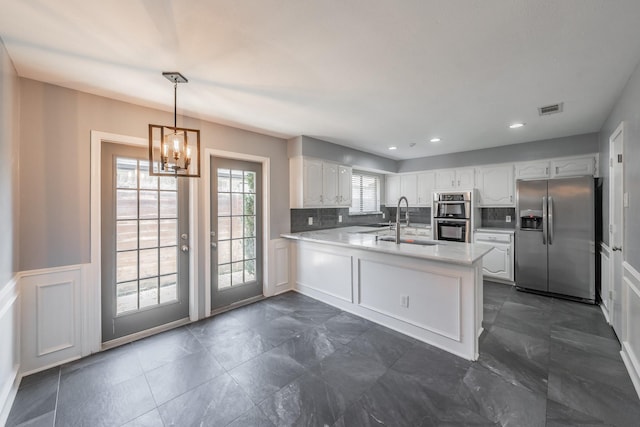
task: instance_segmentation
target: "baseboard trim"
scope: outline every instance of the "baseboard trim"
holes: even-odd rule
[[[620,352],[623,362],[628,372],[637,394],[640,399],[640,376],[635,368],[631,358],[628,353],[629,351],[627,347],[626,343],[622,343],[622,348]]]
[[[5,425],[7,421],[19,387],[22,377],[19,373],[19,366],[16,366],[12,374],[13,380],[7,390],[2,390],[3,394],[0,398],[3,405],[0,411],[0,425]]]

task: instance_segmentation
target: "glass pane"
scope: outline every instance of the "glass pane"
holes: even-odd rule
[[[177,273],[177,249],[176,245],[171,247],[163,248],[160,249],[160,273],[161,275],[173,273]]]
[[[243,192],[243,171],[235,170],[234,169],[231,173],[231,191],[234,192]]]
[[[160,303],[163,303],[177,300],[177,275],[170,275],[166,276],[160,276]]]
[[[159,178],[160,182],[160,189],[163,190],[171,190],[176,191],[177,189],[177,178],[171,177],[161,177]]]
[[[158,275],[158,248],[154,249],[139,250],[140,256],[140,277],[142,278],[156,276]]]
[[[154,219],[158,217],[158,191],[140,191],[140,218],[147,218]]]
[[[137,221],[117,221],[116,240],[117,250],[120,251],[126,250],[137,249],[138,240],[138,236]]]
[[[255,172],[244,171],[245,179],[245,187],[244,192],[247,193],[255,193],[255,180],[256,176]]]
[[[231,286],[231,268],[230,264],[218,265],[218,288],[220,289],[227,288]]]
[[[137,190],[117,190],[116,195],[116,219],[137,219]]]
[[[232,222],[232,236],[234,239],[243,237],[243,219],[242,215],[237,217],[233,217],[231,218]]]
[[[218,192],[229,192],[230,190],[230,170],[226,169],[218,169]]]
[[[243,258],[243,239],[239,239],[237,240],[233,240],[231,241],[232,261],[241,261]]]
[[[253,238],[249,239],[244,239],[244,258],[247,259],[254,259],[256,256],[255,244],[255,240],[256,239]]]
[[[243,215],[244,210],[243,207],[243,194],[240,194],[232,193],[232,211],[231,215]]]
[[[158,277],[151,278],[140,280],[140,308],[156,305],[158,304]]]
[[[149,175],[149,162],[144,160],[140,160],[140,188],[143,189],[154,189],[154,190],[158,188],[158,177],[152,176]]]
[[[229,239],[231,238],[230,229],[230,224],[231,222],[230,217],[219,217],[218,220],[218,239],[223,240]]]
[[[136,175],[137,161],[134,159],[116,158],[116,184],[117,188],[137,188],[137,177]]]
[[[245,194],[244,197],[244,214],[247,215],[254,215],[255,213],[255,195],[251,194]]]
[[[118,252],[116,256],[116,282],[123,282],[138,279],[138,266],[137,251],[128,251],[126,252]]]
[[[116,286],[116,314],[120,314],[124,312],[138,309],[138,294],[137,281],[132,281],[134,282],[118,283]]]
[[[230,194],[221,193],[219,194],[218,195],[218,216],[228,216],[231,214],[230,209]]]
[[[232,272],[231,274],[232,278],[231,283],[232,281],[232,285],[236,285],[244,283],[244,279],[243,275],[244,269],[244,263],[242,262],[236,262],[231,264],[231,268]]]
[[[231,243],[228,239],[224,241],[219,241],[217,246],[218,260],[218,264],[222,264],[227,263],[231,261]]]
[[[245,261],[244,265],[245,271],[244,270],[245,277],[245,281],[247,282],[256,280],[255,279],[255,260],[248,260],[250,261]]]
[[[166,219],[164,220],[160,220],[160,246],[177,245],[177,219]]]
[[[140,220],[140,248],[149,248],[158,246],[158,220]]]
[[[163,218],[177,218],[177,192],[169,192],[161,191],[160,194],[160,216]]]
[[[247,237],[255,237],[255,217],[253,216],[247,216],[245,217],[244,218],[244,236]]]

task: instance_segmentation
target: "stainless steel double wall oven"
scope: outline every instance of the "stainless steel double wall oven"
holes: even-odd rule
[[[472,195],[472,191],[460,191],[458,192],[437,192],[433,193],[433,235],[435,240],[442,240],[462,242],[470,243],[471,235]]]

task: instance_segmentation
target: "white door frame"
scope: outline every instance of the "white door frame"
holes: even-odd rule
[[[270,158],[242,153],[207,148],[203,157],[204,165],[204,204],[203,208],[204,220],[204,234],[206,241],[204,245],[204,276],[205,290],[204,294],[205,302],[205,317],[211,316],[211,248],[209,235],[211,228],[211,169],[211,157],[220,157],[238,160],[248,161],[262,164],[262,223],[263,221],[262,233],[263,249],[262,247],[263,279],[263,294],[268,297],[269,268],[268,257],[270,242],[270,198],[269,194],[270,184]]]
[[[83,330],[87,339],[83,348],[83,356],[102,350],[101,321],[101,193],[100,185],[101,177],[101,150],[103,142],[142,147],[148,146],[148,139],[91,130],[91,174],[90,197],[91,207],[90,211],[91,237],[91,260],[89,268],[89,281],[83,301],[83,306],[87,308]],[[189,280],[189,317],[192,322],[198,319],[198,304],[199,298],[196,279],[197,275],[196,264],[198,243],[197,226],[197,204],[198,184],[197,179],[189,179],[189,233],[190,237]]]
[[[625,260],[624,241],[624,209],[623,205],[624,191],[624,122],[621,122],[609,138],[609,227],[608,231],[609,235],[609,244],[611,251],[611,256],[610,287],[613,291],[610,307],[610,316],[613,327],[620,340],[623,338],[622,315],[622,294],[623,264]],[[623,162],[621,164],[622,172],[620,177],[622,182],[616,182],[614,179],[614,165],[617,165],[617,154],[621,154]],[[613,251],[616,247],[621,247],[623,252]],[[614,238],[614,232],[620,237],[617,241]],[[616,192],[622,196],[618,200],[615,196]],[[619,259],[618,263],[614,262]],[[616,201],[619,202],[617,206]]]

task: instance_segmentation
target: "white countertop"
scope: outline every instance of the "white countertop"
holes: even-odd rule
[[[283,238],[327,244],[386,253],[395,255],[439,261],[456,264],[467,265],[472,264],[493,249],[493,246],[484,244],[437,241],[437,245],[423,245],[404,243],[398,245],[394,242],[377,240],[370,227],[354,226],[340,228],[296,233],[282,234]],[[421,240],[418,236],[414,240]]]
[[[479,232],[486,232],[504,234],[513,234],[515,233],[515,229],[500,228],[494,228],[486,227],[484,228],[479,228],[474,231]]]

